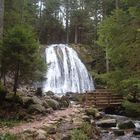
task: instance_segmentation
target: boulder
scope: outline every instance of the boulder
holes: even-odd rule
[[[28,109],[29,112],[32,113],[36,113],[34,112],[40,113],[44,113],[46,111],[44,107],[42,105],[38,104],[31,104]]]
[[[68,134],[64,134],[61,139],[62,140],[71,140],[71,135]]]
[[[123,122],[118,125],[119,129],[131,129],[135,128],[135,124],[131,121],[127,121]]]
[[[117,123],[116,119],[103,119],[105,120],[101,120],[97,122],[96,123],[97,126],[105,128],[116,127],[116,123]]]
[[[137,130],[134,130],[133,134],[136,135],[140,135],[140,130],[139,129],[135,129]]]
[[[89,122],[90,124],[91,120],[90,117],[86,115],[83,115],[82,118],[85,122]]]
[[[55,110],[60,109],[60,105],[59,102],[53,99],[46,99],[46,102],[50,108],[53,108]]]
[[[124,131],[122,130],[114,130],[115,137],[116,136],[123,136],[124,135]]]
[[[49,106],[47,102],[45,101],[44,100],[42,104],[45,108],[49,108]]]
[[[69,106],[70,102],[69,98],[66,96],[62,96],[60,100],[60,106],[66,108]]]
[[[42,89],[41,87],[38,87],[35,93],[36,96],[40,96],[40,98],[43,94]]]
[[[99,111],[95,108],[87,108],[85,111],[88,116],[92,116],[95,117],[98,112]]]
[[[33,102],[32,97],[23,96],[21,97],[23,106],[28,107],[32,104],[33,104]]]
[[[33,104],[38,104],[42,105],[43,103],[37,96],[33,96],[32,98]]]
[[[54,96],[54,93],[51,91],[47,91],[49,92],[45,92],[45,95],[50,96]]]
[[[48,127],[47,130],[47,134],[56,134],[56,132],[57,132],[55,127]]]
[[[37,134],[38,134],[36,138],[38,140],[46,140],[47,139],[46,136],[46,132],[44,130],[40,129],[38,131],[37,129]]]

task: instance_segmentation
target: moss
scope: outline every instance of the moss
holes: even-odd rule
[[[125,112],[127,116],[131,117],[135,117],[140,116],[140,103],[134,103],[127,101],[123,101],[125,102],[121,105],[125,108]]]
[[[88,108],[87,110],[86,108],[86,113],[88,116],[92,116],[95,117],[96,115],[97,112],[98,114],[98,110],[95,108]]]

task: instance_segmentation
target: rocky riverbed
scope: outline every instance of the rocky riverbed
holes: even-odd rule
[[[9,108],[13,100],[11,96],[7,95],[6,99],[1,108],[1,115],[7,119],[7,116],[12,118],[18,116],[22,121],[12,127],[3,126],[5,127],[0,126],[0,132],[2,137],[7,133],[16,136],[17,140],[140,140],[140,121],[131,119],[126,117],[114,115],[107,115],[103,112],[100,112],[93,106],[88,107],[78,102],[77,103],[77,98],[72,98],[68,96],[58,97],[54,96],[50,91],[47,95],[43,97],[39,97],[35,95],[27,95],[29,96],[21,95],[16,96],[16,104],[9,110],[8,115],[4,116],[4,108],[6,113],[7,112],[6,108]],[[76,99],[76,101],[70,101]],[[15,103],[15,98],[14,101]]]

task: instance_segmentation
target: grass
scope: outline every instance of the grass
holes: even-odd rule
[[[19,138],[15,135],[7,133],[5,134],[0,134],[0,140],[19,140]]]
[[[4,126],[9,127],[13,127],[19,123],[21,121],[17,120],[12,120],[0,119],[0,127],[6,127]]]

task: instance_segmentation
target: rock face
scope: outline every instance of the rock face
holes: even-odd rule
[[[133,122],[131,121],[126,121],[124,122],[119,124],[118,127],[121,129],[131,129],[135,128],[135,126]]]
[[[105,128],[116,127],[116,125],[117,121],[114,119],[105,119],[103,120],[97,121],[96,124],[97,126]]]

